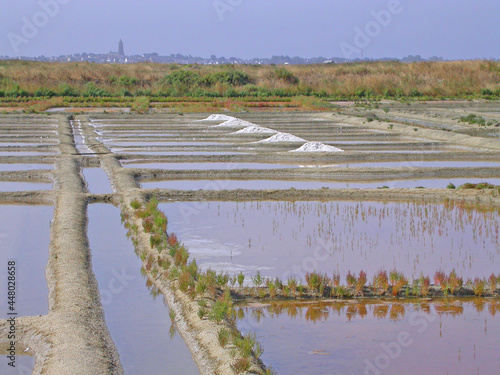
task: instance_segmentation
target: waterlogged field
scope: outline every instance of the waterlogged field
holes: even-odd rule
[[[114,349],[126,374],[204,374],[196,348],[186,335],[193,326],[180,324],[173,311],[191,314],[208,326],[214,322],[207,307],[196,303],[197,312],[169,308],[156,286],[161,278],[169,277],[181,286],[167,260],[157,256],[152,236],[145,243],[127,240],[127,230],[147,233],[147,218],[133,224],[114,207],[136,196],[149,201],[157,192],[169,224],[165,230],[184,244],[201,269],[246,275],[244,286],[251,286],[254,275],[285,280],[293,276],[304,282],[306,272],[339,273],[343,285],[349,272],[367,271],[369,285],[377,271],[395,269],[411,280],[423,274],[432,278],[440,268],[448,275],[453,269],[465,280],[497,274],[500,251],[500,220],[496,195],[491,193],[489,202],[473,189],[467,204],[445,197],[464,191],[452,189],[468,182],[500,184],[498,154],[491,142],[497,132],[486,133],[457,122],[448,112],[442,123],[423,119],[404,108],[377,114],[411,123],[411,134],[393,131],[393,125],[372,126],[371,121],[328,113],[243,113],[228,126],[219,121],[200,121],[207,115],[135,115],[74,115],[73,119],[45,116],[7,116],[0,119],[0,264],[14,257],[19,262],[19,315],[36,317],[30,328],[56,338],[50,354],[56,356],[61,335],[75,321],[90,319],[84,303],[71,303],[83,293],[94,293],[88,285],[79,285],[68,297],[65,285],[55,285],[71,271],[80,276],[68,284],[97,280],[94,299],[102,304],[105,321],[95,323],[97,330],[85,330],[90,335],[102,335],[96,346],[84,341],[85,349],[100,350],[112,359]],[[496,342],[500,332],[500,304],[496,299],[401,300],[393,299],[279,303],[270,300],[236,306],[237,325],[243,333],[254,332],[265,350],[261,360],[281,374],[496,374],[500,369]],[[425,137],[425,129],[443,129],[485,137],[479,146]],[[77,317],[55,331],[41,323],[56,305],[59,313]],[[35,348],[18,356],[19,371],[33,372]],[[336,201],[329,189],[352,189],[347,200]],[[71,261],[88,250],[89,266]],[[377,201],[362,194],[370,190],[391,201]],[[72,209],[88,207],[88,222]],[[66,331],[72,345],[81,338]],[[423,196],[428,193],[435,203],[424,203]],[[140,191],[144,189],[171,189],[177,191]],[[47,304],[49,293],[58,303]],[[71,252],[72,259],[59,260]],[[6,351],[0,338],[1,355]],[[69,241],[76,232],[78,241]]]
[[[497,264],[500,254],[499,230],[500,226],[498,211],[485,211],[467,210],[461,206],[434,204],[363,202],[265,202],[193,202],[171,203],[160,205],[169,218],[169,228],[181,238],[192,254],[203,267],[235,273],[242,271],[248,275],[260,270],[264,276],[286,278],[292,275],[303,277],[305,273],[314,270],[331,274],[335,271],[344,276],[350,271],[366,270],[371,278],[379,269],[391,270],[395,268],[409,277],[419,277],[421,273],[431,276],[440,268],[448,272],[454,269],[465,278],[486,277],[497,270]]]
[[[45,266],[49,257],[50,225],[53,213],[53,207],[35,206],[12,206],[0,205],[0,264],[6,265],[9,260],[16,261],[19,275],[18,276],[19,292],[17,300],[17,305],[19,313],[26,316],[33,316],[47,313],[48,307],[48,290],[45,278]],[[0,268],[1,280],[7,280],[7,266]],[[7,301],[7,295],[6,288],[1,288],[0,295],[3,301]],[[3,308],[0,312],[0,318],[7,318],[7,310]]]
[[[457,301],[418,301],[410,302],[388,301],[312,303],[273,303],[262,307],[242,306],[237,308],[239,328],[244,332],[255,332],[264,349],[262,359],[281,374],[338,374],[371,375],[382,374],[393,375],[408,374],[417,375],[440,374],[473,374],[488,375],[499,373],[498,337],[500,333],[500,304],[496,301],[475,300]]]
[[[163,301],[163,296],[141,272],[141,261],[134,253],[134,247],[131,241],[126,238],[126,231],[121,224],[119,210],[110,205],[92,205],[89,209],[89,239],[93,254],[93,267],[97,277],[107,323],[112,337],[117,347],[125,373],[133,375],[148,374],[169,374],[190,375],[199,373],[188,349],[180,336],[176,335],[175,328],[169,317],[169,309]]]

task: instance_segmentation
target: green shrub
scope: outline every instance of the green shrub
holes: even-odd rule
[[[253,282],[256,287],[260,287],[263,284],[264,280],[264,279],[261,274],[259,270],[257,273],[252,279]]]
[[[250,368],[251,363],[249,358],[239,358],[234,361],[230,366],[233,371],[237,374],[242,374],[248,371]]]
[[[237,279],[238,284],[240,288],[242,287],[245,279],[245,274],[244,276],[243,272],[240,272],[240,274],[238,274]]]
[[[476,278],[473,283],[473,291],[476,296],[483,296],[485,292],[486,282],[484,279]]]
[[[130,91],[126,89],[123,89],[119,91],[119,96],[124,97],[124,98],[127,97],[133,97],[133,95]]]
[[[492,90],[488,89],[483,89],[480,91],[481,95],[486,96],[493,96],[494,94],[494,92]]]
[[[224,347],[228,344],[230,337],[231,339],[231,334],[229,330],[225,328],[221,328],[218,332],[218,341],[221,346]]]
[[[470,124],[478,124],[483,126],[486,124],[486,120],[482,117],[475,114],[468,114],[470,115],[460,117],[460,122],[466,122]]]
[[[235,315],[235,313],[233,305],[232,300],[228,292],[221,297],[217,300],[209,314],[210,320],[217,322],[215,323],[220,323],[224,320],[228,319],[232,319]]]
[[[5,96],[5,97],[12,98],[22,97],[26,97],[30,96],[28,92],[19,88],[15,88],[13,89],[7,90],[4,92]]]
[[[44,88],[40,88],[34,92],[34,96],[37,97],[53,97],[57,95],[53,90],[48,89]]]
[[[195,281],[192,276],[190,272],[187,270],[183,270],[179,277],[179,289],[184,292],[188,292],[190,290],[195,288]]]
[[[177,266],[185,266],[187,263],[189,257],[189,253],[187,251],[184,247],[185,246],[181,246],[175,253],[174,258],[174,264]]]
[[[154,234],[150,236],[150,245],[152,249],[156,247],[156,248],[160,248],[161,242],[162,244],[162,239],[161,235],[155,234]]]
[[[329,278],[324,274],[319,273],[315,272],[310,272],[312,273],[307,272],[305,276],[306,282],[310,290],[314,291],[315,292],[321,292],[329,283]]]
[[[165,84],[173,86],[191,86],[200,83],[201,79],[200,75],[196,73],[192,72],[188,70],[178,70],[180,71],[175,71],[165,76],[162,81]]]
[[[235,335],[233,339],[233,343],[243,357],[250,357],[254,351],[254,349],[257,345],[257,342],[255,333],[247,333],[245,336]]]
[[[142,207],[142,206],[141,202],[137,199],[134,199],[130,204],[132,209],[136,210]]]
[[[348,272],[346,276],[346,279],[347,285],[351,287],[356,285],[356,276],[349,271]]]
[[[495,187],[495,185],[485,182],[481,182],[476,185],[476,189],[480,190],[487,189],[494,189]]]
[[[201,307],[198,309],[198,313],[197,313],[199,318],[202,319],[207,315],[207,310],[205,308]]]
[[[138,84],[138,80],[135,78],[124,75],[124,76],[119,77],[117,81],[115,82],[119,85],[127,87],[131,87],[136,85]]]
[[[204,80],[208,85],[216,83],[220,83],[229,85],[234,86],[242,86],[250,83],[250,77],[247,73],[239,71],[233,70],[226,71],[214,73],[204,78]]]
[[[167,227],[168,221],[166,217],[162,212],[158,211],[156,211],[156,213],[154,216],[154,224],[158,231],[161,231],[161,233],[165,233],[167,229]]]
[[[96,87],[94,83],[90,82],[86,84],[83,94],[84,97],[107,97],[111,95],[108,92],[103,89]]]
[[[142,97],[137,97],[132,104],[131,108],[134,112],[142,114],[149,112],[150,105],[150,101],[148,97],[144,96],[140,96]]]
[[[221,287],[226,287],[229,281],[229,276],[228,274],[221,271],[221,273],[216,275],[216,283]]]

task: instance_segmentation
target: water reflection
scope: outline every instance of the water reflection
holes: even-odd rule
[[[319,374],[381,374],[392,375],[409,374],[416,375],[439,374],[488,374],[498,373],[499,366],[498,337],[500,333],[500,320],[497,315],[500,310],[500,300],[476,299],[451,300],[377,301],[331,301],[318,303],[309,301],[277,302],[265,305],[254,304],[238,305],[238,327],[244,332],[253,331],[265,349],[262,359],[279,373],[286,374],[296,373]]]
[[[169,339],[171,324],[169,317],[169,309],[164,304],[162,296],[146,274],[141,261],[134,253],[135,248],[126,236],[126,230],[120,223],[119,210],[111,205],[96,204],[89,207],[89,239],[92,252],[93,269],[96,275],[103,302],[103,306],[107,324],[114,342],[117,347],[124,370],[128,374],[162,374],[166,373],[185,374],[196,374],[198,371],[187,346],[180,336]]]
[[[264,319],[285,315],[292,319],[299,318],[313,323],[326,322],[332,315],[345,318],[349,321],[356,319],[363,319],[368,316],[378,319],[388,319],[392,321],[401,321],[405,319],[407,310],[415,310],[427,315],[434,314],[458,317],[464,315],[464,305],[468,306],[477,313],[487,312],[493,318],[500,310],[500,301],[496,300],[475,299],[471,300],[445,300],[429,302],[355,302],[346,301],[326,302],[274,302],[264,307],[253,307],[252,304],[238,307],[237,312],[240,321],[251,315],[252,320],[259,323]]]

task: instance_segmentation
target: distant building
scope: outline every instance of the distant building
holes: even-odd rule
[[[118,52],[110,51],[106,60],[106,62],[127,62],[127,59],[125,59],[124,46],[123,42],[121,39],[119,42],[118,48]]]
[[[123,57],[125,56],[124,49],[124,45],[122,39],[121,41],[120,39],[119,44],[118,54],[122,56]]]

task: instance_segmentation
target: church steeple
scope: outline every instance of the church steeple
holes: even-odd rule
[[[123,41],[121,39],[119,42],[118,54],[121,56],[125,56],[124,49]]]

